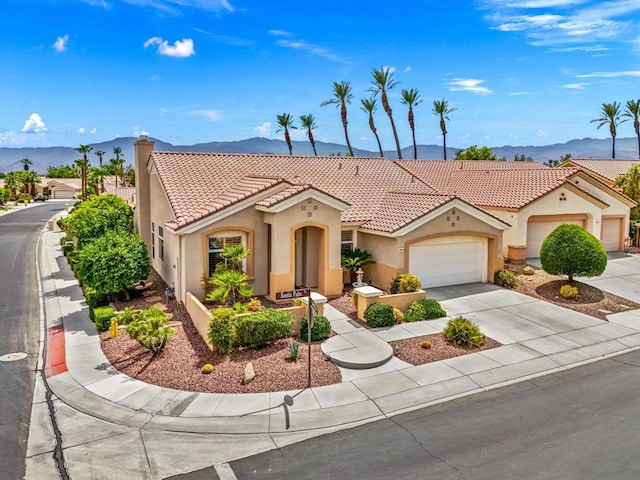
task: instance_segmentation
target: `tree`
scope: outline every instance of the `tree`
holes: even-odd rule
[[[365,250],[357,248],[342,251],[341,258],[341,267],[345,270],[350,272],[351,280],[355,282],[355,273],[356,271],[374,263],[375,262],[371,253]]]
[[[147,247],[139,236],[120,231],[113,231],[100,236],[78,251],[76,272],[83,285],[93,288],[99,294],[112,295],[122,291],[128,292],[128,288],[149,276],[150,266]]]
[[[614,186],[620,188],[625,195],[626,195],[637,202],[639,204],[631,209],[631,218],[637,221],[640,221],[640,164],[634,164],[627,173],[618,176],[614,182]]]
[[[514,157],[513,161],[518,162],[532,162],[534,161],[532,157],[531,156],[527,156],[524,154],[515,154]]]
[[[368,114],[368,120],[369,126],[375,137],[379,148],[380,156],[384,158],[384,154],[374,121],[373,115],[374,115],[377,109],[377,103],[376,99],[372,97],[368,99],[361,99],[361,110]]]
[[[99,160],[99,168],[103,168],[103,154],[104,156],[106,152],[100,150],[93,153],[97,156],[98,156]]]
[[[543,269],[548,273],[554,275],[567,275],[569,282],[572,282],[575,276],[593,277],[601,275],[605,270],[607,263],[607,254],[602,244],[598,239],[578,225],[570,224],[565,224],[559,226],[544,239],[540,251],[540,258]]]
[[[475,145],[472,145],[465,150],[461,150],[457,151],[456,156],[456,160],[489,160],[496,161],[496,156],[491,148],[484,146],[479,148]]]
[[[612,138],[612,158],[615,159],[615,141],[617,133],[617,126],[627,120],[621,120],[622,114],[620,110],[620,104],[614,101],[613,103],[603,103],[601,109],[601,114],[598,118],[591,120],[591,123],[598,123],[597,128],[599,129],[605,125],[609,125],[610,134]]]
[[[423,102],[417,89],[412,89],[408,90],[404,89],[401,92],[401,103],[408,106],[408,120],[412,134],[412,138],[414,151],[414,159],[417,159],[417,148],[415,136],[415,130],[414,113],[413,108]]]
[[[105,191],[104,180],[108,173],[106,167],[89,167],[88,183],[93,186],[96,193],[103,194]]]
[[[633,124],[635,132],[637,137],[638,147],[638,155],[640,159],[640,99],[637,100],[628,100],[626,104],[626,109],[623,116],[627,117],[633,120]]]
[[[393,74],[388,67],[382,67],[379,69],[372,69],[373,80],[371,82],[373,86],[367,90],[372,92],[374,96],[380,95],[382,105],[384,110],[389,117],[396,146],[398,159],[402,159],[402,153],[396,129],[392,114],[392,110],[389,104],[387,92],[395,87],[398,83],[393,81]]]
[[[352,147],[348,136],[347,104],[350,104],[353,97],[350,83],[346,81],[333,82],[333,92],[334,98],[321,103],[321,106],[325,106],[335,104],[336,108],[340,105],[341,119],[343,127],[349,156],[353,157],[354,155]]]
[[[109,160],[110,164],[113,168],[116,179],[115,187],[118,188],[118,177],[122,180],[124,179],[124,168],[123,170],[124,159],[121,158],[122,154],[122,150],[121,147],[116,146],[112,148],[115,157]]]
[[[48,166],[46,176],[48,178],[80,178],[81,176],[79,165],[64,165],[62,166]]]
[[[284,131],[284,137],[288,148],[291,156],[292,154],[292,145],[290,136],[289,131],[291,129],[296,129],[293,123],[293,119],[290,113],[286,113],[276,115],[277,123],[280,128],[276,131]]]
[[[82,201],[87,201],[87,173],[88,163],[87,154],[94,148],[89,145],[81,145],[75,150],[83,154],[83,158],[81,161],[81,175],[82,183],[81,181],[82,189]]]
[[[23,164],[23,169],[24,171],[28,171],[30,170],[30,166],[34,163],[28,158],[24,158],[19,162]]]
[[[36,183],[40,183],[41,179],[37,172],[28,170],[22,172],[23,181],[26,187],[28,184],[29,188],[29,192],[32,197],[36,198]]]
[[[219,256],[226,261],[224,262],[229,266],[231,270],[238,271],[242,271],[242,264],[245,259],[250,255],[250,251],[241,244],[231,244],[225,246]]]
[[[317,156],[317,154],[314,137],[313,136],[312,130],[316,128],[315,119],[311,113],[307,115],[301,115],[300,118],[301,124],[304,129],[306,129],[306,133],[308,138],[310,142],[315,156]]]
[[[225,270],[213,275],[212,282],[215,288],[207,297],[207,300],[211,301],[224,303],[227,306],[232,306],[240,300],[250,298],[253,294],[253,288],[248,283],[248,276],[241,271],[231,270]]]
[[[444,99],[440,100],[434,100],[433,104],[432,113],[440,117],[440,127],[443,137],[443,159],[447,160],[446,141],[446,137],[447,133],[445,120],[449,122],[449,114],[456,110],[456,108],[449,107],[448,102]]]
[[[11,171],[6,174],[5,181],[5,187],[11,191],[11,195],[14,196],[23,190],[25,186],[24,176],[23,171]]]

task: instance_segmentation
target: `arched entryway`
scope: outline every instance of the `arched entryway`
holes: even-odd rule
[[[322,283],[323,270],[326,268],[324,256],[325,246],[325,230],[311,225],[296,229],[294,234],[295,238],[295,253],[294,257],[295,269],[295,284],[296,288],[306,287],[308,288],[317,289]]]

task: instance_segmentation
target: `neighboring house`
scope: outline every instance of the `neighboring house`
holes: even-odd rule
[[[45,182],[50,192],[50,199],[72,199],[82,194],[82,182],[80,178],[42,178],[43,182]]]
[[[603,183],[612,186],[617,177],[628,172],[632,166],[636,165],[640,160],[627,160],[605,159],[575,159],[571,158],[560,165],[560,167],[568,167],[579,168],[587,172]]]
[[[294,157],[288,156],[154,152],[154,143],[142,136],[135,144],[136,193],[135,226],[148,247],[153,267],[170,286],[174,284],[177,297],[184,301],[186,291],[202,296],[201,278],[211,276],[224,245],[241,243],[252,252],[243,266],[257,295],[268,295],[274,300],[277,292],[307,286],[329,296],[342,294],[343,272],[340,265],[341,250],[358,246],[371,252],[376,262],[366,269],[373,284],[386,289],[396,273],[409,271],[419,275],[425,287],[492,280],[494,272],[502,267],[503,234],[510,224],[451,193],[443,194],[387,159],[352,157]]]
[[[552,230],[564,223],[576,223],[601,240],[607,251],[618,251],[624,249],[624,240],[628,233],[630,209],[636,203],[589,173],[576,168],[549,168],[534,162],[456,161],[407,161],[394,162],[442,194],[456,195],[461,198],[510,224],[511,228],[505,232],[501,254],[510,260],[519,261],[532,257],[538,257],[541,243]]]

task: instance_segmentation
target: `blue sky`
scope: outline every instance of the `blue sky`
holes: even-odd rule
[[[377,150],[359,99],[368,97],[372,68],[390,67],[398,84],[389,94],[402,146],[411,145],[406,106],[400,103],[400,89],[418,89],[424,102],[415,108],[417,143],[442,144],[438,121],[431,111],[433,100],[444,98],[456,109],[449,117],[447,145],[463,148],[469,145],[544,145],[585,137],[608,138],[608,129],[599,130],[589,121],[599,116],[601,103],[640,98],[640,0],[395,0],[293,2],[275,0],[5,0],[0,19],[0,146],[74,146],[145,133],[175,144],[238,140],[256,136],[278,138],[276,114],[289,112],[297,119],[304,113],[316,116],[316,140],[345,143],[338,109],[319,105],[330,98],[333,81],[350,81],[355,96],[349,108],[349,134],[354,147]],[[384,149],[394,149],[388,118],[380,107],[375,119]],[[631,122],[619,126],[619,137],[635,136]],[[305,140],[304,131],[296,130],[293,139]]]

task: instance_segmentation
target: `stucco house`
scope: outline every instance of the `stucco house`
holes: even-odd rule
[[[640,162],[640,160],[595,159],[575,159],[571,158],[563,162],[559,167],[579,168],[587,172],[594,177],[604,183],[611,186],[619,175],[627,173],[632,167]]]
[[[528,227],[537,220],[547,227],[558,221],[581,221],[584,227],[597,234],[604,214],[627,221],[630,200],[576,169],[553,170],[539,164],[507,168],[500,162],[494,162],[492,171],[484,162],[390,161],[384,158],[340,157],[313,157],[171,152],[156,152],[153,142],[142,136],[134,145],[136,182],[135,226],[148,247],[153,268],[175,289],[177,298],[184,301],[187,292],[202,296],[201,278],[211,275],[224,245],[241,243],[252,252],[243,265],[256,294],[276,299],[276,293],[303,286],[313,288],[326,296],[340,295],[344,283],[340,262],[341,250],[356,247],[370,251],[377,262],[366,269],[374,285],[385,289],[398,271],[417,274],[425,287],[490,281],[513,249],[523,256],[533,238]],[[483,199],[494,196],[501,202],[488,202]]]

